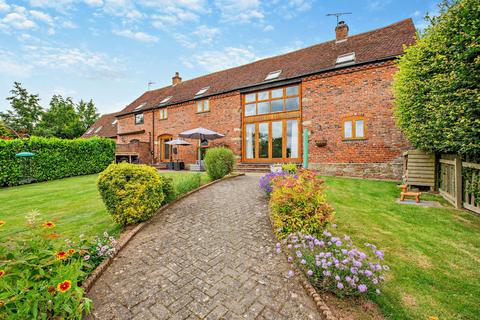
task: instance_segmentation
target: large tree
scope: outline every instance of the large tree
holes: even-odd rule
[[[42,119],[35,130],[35,134],[48,137],[56,137],[70,139],[79,137],[84,131],[80,118],[76,111],[75,105],[70,97],[64,98],[59,95],[55,95],[51,98],[49,109],[42,115]]]
[[[93,100],[86,102],[82,100],[80,100],[76,107],[77,107],[77,112],[79,116],[81,125],[82,125],[83,131],[85,131],[90,127],[97,121],[99,117],[99,113],[97,113],[97,110],[93,102]]]
[[[440,5],[440,16],[429,18],[430,24],[419,38],[416,44],[406,49],[405,54],[398,60],[399,72],[395,75],[394,88],[396,109],[395,113],[398,124],[409,140],[415,147],[432,152],[450,152],[471,155],[480,155],[480,0],[455,0],[445,1]]]
[[[6,125],[18,132],[29,133],[31,134],[34,130],[40,119],[42,114],[42,108],[39,103],[39,98],[38,94],[29,94],[27,90],[18,82],[14,82],[14,87],[10,92],[11,96],[6,99],[10,102],[11,109],[4,112],[0,113],[0,119],[2,119]]]

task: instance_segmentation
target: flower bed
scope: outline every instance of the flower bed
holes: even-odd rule
[[[260,179],[260,188],[269,195],[271,221],[277,236],[281,241],[276,245],[276,250],[279,254],[283,248],[288,257],[288,262],[293,265],[287,276],[293,277],[296,269],[304,273],[311,284],[319,290],[331,292],[339,297],[380,294],[380,285],[385,279],[385,273],[390,267],[381,264],[384,253],[372,244],[364,244],[373,254],[368,254],[353,246],[351,239],[346,235],[338,236],[327,230],[330,225],[335,230],[333,210],[326,200],[324,182],[312,170],[301,170],[295,174],[284,171],[267,174]]]
[[[8,318],[25,319],[40,319],[81,318],[83,313],[89,313],[91,306],[91,301],[84,296],[84,291],[81,287],[81,283],[92,270],[104,259],[114,254],[116,242],[114,238],[106,233],[92,242],[80,235],[76,241],[65,239],[55,231],[55,223],[51,221],[38,222],[36,218],[38,214],[34,212],[27,218],[27,225],[28,231],[10,241],[3,242],[0,248],[0,319]],[[0,228],[8,228],[8,223],[2,221]]]

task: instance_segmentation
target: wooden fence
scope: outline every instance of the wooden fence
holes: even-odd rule
[[[449,155],[442,155],[439,161],[439,191],[442,196],[457,208],[461,208],[463,207],[480,215],[480,199],[478,199],[478,190],[480,190],[480,164],[462,161],[461,156]]]

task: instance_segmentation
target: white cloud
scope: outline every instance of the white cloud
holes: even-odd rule
[[[39,72],[46,69],[49,72],[57,72],[61,70],[74,73],[83,77],[94,79],[102,78],[113,79],[123,78],[123,63],[117,58],[113,58],[103,53],[89,51],[84,49],[63,47],[41,46],[30,45],[24,47],[24,51],[22,55],[23,63],[30,66],[32,71]]]
[[[0,12],[3,11],[8,11],[10,10],[10,6],[4,1],[6,0],[0,0]]]
[[[0,22],[0,28],[3,24],[3,27],[10,27],[23,30],[35,28],[36,26],[35,22],[29,19],[27,15],[27,10],[23,7],[15,7],[14,12],[11,12],[4,17]]]
[[[242,48],[228,47],[222,50],[207,51],[194,55],[189,58],[184,57],[180,59],[184,65],[189,68],[196,68],[200,67],[208,72],[212,72],[252,62],[259,59],[257,55],[248,49]]]
[[[101,7],[103,4],[103,0],[85,0],[84,2],[88,5],[90,6],[97,7]]]
[[[295,17],[300,13],[310,10],[312,7],[312,0],[290,0],[281,3],[281,5],[275,4],[271,8],[276,11],[278,15],[280,15],[287,19],[291,19]]]
[[[39,21],[41,21],[50,25],[53,23],[53,18],[52,20],[51,16],[46,13],[40,11],[34,10],[30,10],[29,12],[31,16],[35,19]]]
[[[60,12],[64,12],[71,8],[75,1],[76,0],[30,0],[29,2],[32,7],[45,8],[52,8]]]
[[[221,31],[217,28],[211,28],[205,25],[201,25],[197,27],[193,33],[193,35],[194,35],[199,38],[201,43],[207,43],[205,44],[211,43],[214,39],[220,32]]]
[[[250,22],[256,20],[260,20],[260,21],[264,18],[264,14],[262,10],[260,0],[245,0],[241,1],[235,0],[215,0],[214,3],[216,7],[220,12],[222,22],[239,23],[243,23]]]
[[[367,6],[367,8],[371,11],[375,11],[380,10],[384,8],[390,4],[391,0],[377,0],[373,1],[370,1]]]
[[[196,47],[196,43],[189,38],[189,37],[184,34],[176,33],[175,32],[172,36],[179,44],[187,48],[189,48],[191,49]]]
[[[272,25],[268,25],[264,27],[263,30],[264,31],[270,31],[274,30],[274,27]]]
[[[142,42],[158,42],[158,37],[142,32],[137,31],[125,30],[113,30],[113,33],[119,36],[125,37],[128,38]]]
[[[103,10],[108,14],[116,16],[120,16],[125,18],[129,20],[134,20],[142,18],[143,14],[137,9],[133,1],[127,0],[105,0]]]
[[[0,49],[0,55],[3,59],[0,59],[0,74],[10,75],[10,76],[18,78],[23,77],[28,77],[32,69],[32,66],[26,64],[19,60],[17,55],[12,52]]]

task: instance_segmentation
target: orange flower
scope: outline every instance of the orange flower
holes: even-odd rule
[[[3,226],[6,222],[2,220],[0,220],[0,226]]]
[[[46,221],[42,226],[45,228],[54,228],[55,226],[55,224],[51,221]]]
[[[76,251],[75,249],[69,249],[68,252],[69,255],[73,255]]]
[[[52,234],[48,234],[46,237],[49,239],[55,239],[60,237],[60,235],[55,233],[50,233]]]
[[[79,251],[80,255],[84,255],[89,251],[82,249]]]
[[[56,252],[56,257],[58,260],[62,260],[68,257],[68,254],[66,252],[62,251],[61,251],[57,253]]]
[[[4,270],[0,270],[0,277],[1,277],[5,275],[5,271]]]
[[[71,281],[68,280],[64,280],[64,281],[58,284],[57,286],[57,290],[61,292],[65,292],[69,290],[71,287]]]

